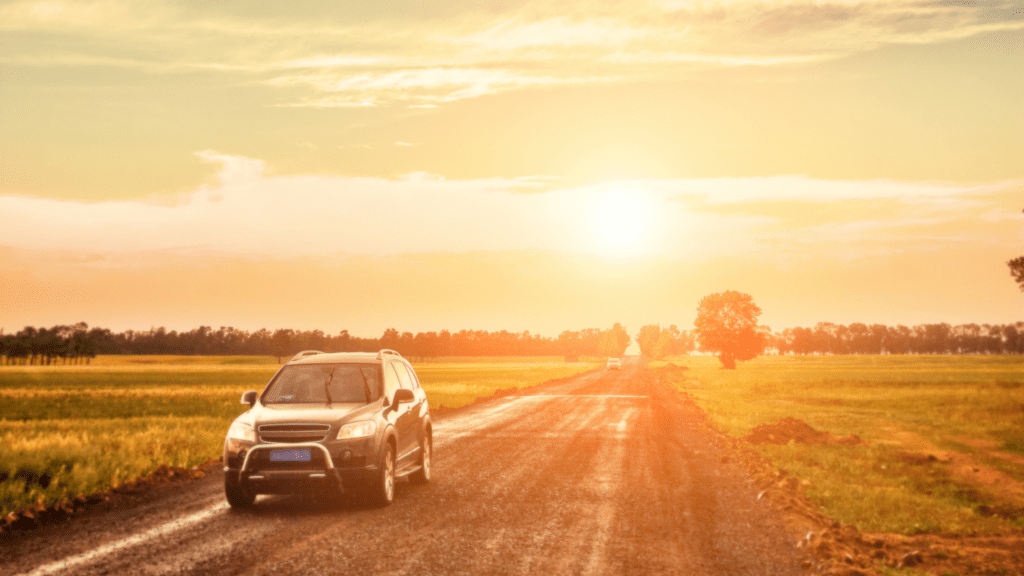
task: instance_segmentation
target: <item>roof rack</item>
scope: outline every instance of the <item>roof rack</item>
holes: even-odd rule
[[[401,354],[393,350],[387,349],[381,349],[377,355],[377,359],[379,360],[383,359],[384,355],[388,354],[389,355],[393,355],[401,357]]]
[[[304,357],[319,354],[323,354],[323,351],[313,350],[306,350],[298,353],[292,357],[291,361],[295,361]]]

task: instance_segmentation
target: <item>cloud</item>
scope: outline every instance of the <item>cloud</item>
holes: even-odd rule
[[[684,258],[707,258],[730,254],[780,254],[780,249],[812,251],[842,241],[844,252],[884,240],[907,250],[932,245],[939,237],[950,243],[985,236],[1008,243],[1019,237],[1019,223],[1011,219],[995,220],[992,213],[1004,208],[995,200],[1024,187],[1020,181],[970,186],[921,182],[816,180],[800,176],[775,177],[613,181],[587,186],[559,187],[556,180],[540,176],[455,180],[420,172],[393,179],[313,175],[269,175],[262,161],[207,150],[197,154],[203,160],[219,164],[218,181],[172,199],[88,203],[19,196],[0,196],[0,244],[27,249],[140,250],[206,249],[243,254],[304,255],[340,253],[378,255],[410,252],[542,249],[568,253],[662,255]]]
[[[360,67],[389,65],[400,63],[400,60],[389,56],[373,56],[342,54],[340,55],[324,55],[288,61],[275,65],[281,68],[322,68],[345,67]]]
[[[343,93],[345,99],[340,102],[336,99],[315,100],[297,105],[353,105],[354,101],[371,102],[375,99],[406,99],[413,98],[444,101],[455,101],[522,87],[586,82],[594,79],[580,78],[526,75],[506,70],[498,70],[463,68],[426,68],[422,69],[408,69],[383,73],[340,74],[326,73],[311,75],[282,76],[270,80],[270,84],[279,86],[296,85],[309,85],[324,93]]]
[[[513,20],[506,20],[484,30],[463,36],[445,39],[452,43],[470,45],[478,49],[505,53],[519,49],[549,46],[576,46],[587,45],[607,47],[620,45],[658,33],[656,29],[639,29],[630,27],[619,21],[608,19],[601,19],[573,22],[563,17],[538,21],[528,22]]]
[[[672,52],[659,52],[642,51],[638,52],[620,52],[604,57],[602,61],[621,64],[652,64],[683,63],[730,67],[741,66],[773,66],[804,63],[834,58],[834,55],[827,54],[803,56],[734,56]]]
[[[1024,186],[1024,181],[1013,181],[976,185],[966,185],[949,183],[907,182],[888,180],[848,181],[823,181],[795,175],[741,179],[746,184],[738,187],[736,178],[709,178],[656,184],[659,188],[676,192],[680,201],[696,199],[705,204],[724,204],[757,201],[803,200],[817,202],[825,202],[841,200],[896,199],[907,202],[936,202],[974,195],[979,195]]]
[[[669,0],[645,3],[625,3],[600,0],[583,4],[510,4],[498,12],[471,8],[452,19],[444,8],[422,13],[382,10],[380,15],[357,14],[344,7],[319,10],[291,10],[261,15],[230,5],[185,8],[170,2],[137,3],[102,0],[70,3],[22,0],[0,5],[0,27],[7,37],[1,63],[20,66],[111,67],[142,69],[159,73],[182,73],[194,70],[256,76],[253,80],[290,90],[286,105],[300,107],[367,107],[421,100],[413,105],[475,97],[507,91],[586,82],[634,82],[655,79],[684,70],[744,66],[790,66],[860,53],[888,45],[938,43],[991,32],[1024,29],[1024,17],[1009,13],[1007,1],[982,2],[971,6],[919,0]],[[283,75],[282,71],[309,72]]]

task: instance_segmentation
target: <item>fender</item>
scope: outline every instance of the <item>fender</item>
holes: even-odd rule
[[[432,443],[432,422],[428,414],[424,419],[423,426],[421,430],[421,441],[425,437],[429,437]]]
[[[388,423],[383,433],[380,437],[380,442],[377,447],[375,461],[380,459],[384,446],[388,441],[389,439],[393,441],[395,446],[398,446],[397,432],[395,428],[392,424]]]

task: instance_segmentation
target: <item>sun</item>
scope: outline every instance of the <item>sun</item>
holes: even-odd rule
[[[596,198],[592,208],[591,219],[596,251],[602,254],[621,256],[639,255],[647,250],[655,222],[655,209],[649,198],[644,193],[617,190],[605,193]]]

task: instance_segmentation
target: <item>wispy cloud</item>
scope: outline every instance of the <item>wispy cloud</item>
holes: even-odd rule
[[[634,235],[630,253],[690,257],[758,253],[770,256],[782,246],[807,252],[831,246],[854,252],[861,241],[873,247],[883,237],[902,250],[930,246],[947,231],[947,243],[983,236],[1009,242],[1020,232],[1014,220],[993,220],[991,194],[1024,189],[1024,182],[1010,182],[976,186],[892,181],[832,181],[795,177],[611,181],[591,186],[559,187],[556,180],[540,176],[454,180],[427,173],[414,173],[395,179],[310,175],[268,175],[261,160],[204,151],[198,156],[220,166],[217,185],[205,185],[172,201],[83,203],[17,196],[0,196],[0,245],[31,249],[85,249],[89,250],[207,248],[227,252],[290,255],[334,253],[395,254],[408,252],[537,249],[574,253],[616,253],[616,237]]]
[[[339,74],[326,72],[314,75],[284,76],[272,79],[269,84],[280,86],[293,85],[310,85],[325,93],[340,93],[346,95],[342,102],[369,101],[388,98],[451,101],[480,96],[522,87],[586,82],[595,79],[574,77],[532,76],[506,70],[498,70],[463,68],[428,68],[424,69],[408,69],[383,73]],[[317,105],[320,101],[332,106],[337,100],[332,97],[300,105]]]
[[[391,17],[348,14],[349,6],[320,11],[287,11],[261,16],[231,5],[186,10],[171,2],[75,2],[16,0],[0,6],[0,28],[7,37],[0,63],[28,66],[96,66],[142,68],[162,73],[195,69],[255,75],[277,87],[301,87],[303,92],[289,95],[295,106],[343,107],[408,103],[408,99],[427,98],[448,101],[519,89],[585,82],[641,81],[680,69],[749,66],[786,66],[846,56],[893,44],[925,44],[953,40],[993,31],[1024,29],[1024,14],[1009,12],[1010,2],[1000,0],[974,5],[916,0],[667,0],[647,3],[591,2],[585,5],[514,3],[499,12],[469,9],[459,19],[418,17],[396,9]],[[59,36],[59,44],[40,40]],[[309,71],[294,76],[281,71]],[[346,98],[326,97],[344,91]],[[236,49],[244,40],[246,51]]]
[[[562,17],[537,21],[527,22],[516,20],[506,20],[484,30],[462,36],[438,39],[461,45],[468,45],[478,49],[503,53],[528,48],[555,46],[619,46],[665,31],[652,28],[634,28],[614,19],[599,19],[574,22]]]

